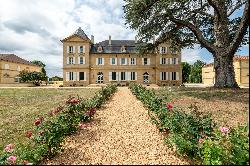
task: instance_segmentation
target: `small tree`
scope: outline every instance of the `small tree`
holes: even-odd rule
[[[36,60],[32,61],[32,63],[36,65],[41,67],[41,73],[43,73],[45,77],[44,78],[42,81],[47,81],[48,77],[46,76],[47,74],[46,73],[45,66],[46,66],[43,62]]]
[[[182,82],[184,83],[188,83],[189,81],[189,77],[191,70],[191,65],[186,62],[181,62],[182,68]]]
[[[198,60],[191,66],[190,77],[190,82],[193,83],[202,83],[202,68],[205,64],[206,63],[199,60]]]
[[[40,86],[41,82],[45,79],[46,79],[46,75],[45,77],[44,73],[40,72],[35,72],[37,71],[31,72],[29,72],[25,70],[24,70],[20,72],[19,77],[21,77],[21,81],[24,82],[32,82],[34,85],[39,86]]]

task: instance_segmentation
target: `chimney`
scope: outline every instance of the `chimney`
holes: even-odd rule
[[[153,44],[155,44],[155,34],[153,37]]]
[[[111,45],[111,35],[109,35],[109,45]]]
[[[94,45],[94,37],[95,36],[91,35],[91,41]]]
[[[135,36],[135,43],[137,43],[137,36]]]

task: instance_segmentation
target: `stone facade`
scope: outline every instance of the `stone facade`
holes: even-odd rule
[[[63,46],[63,76],[64,80],[63,82],[64,86],[85,86],[91,84],[107,84],[113,82],[122,84],[126,84],[128,82],[134,82],[144,84],[170,85],[171,86],[180,85],[182,82],[181,53],[176,51],[171,51],[167,43],[159,45],[158,49],[154,54],[140,55],[136,49],[137,41],[135,40],[111,40],[111,35],[108,40],[107,40],[94,44],[94,39],[92,35],[91,40],[90,40],[80,27],[74,34],[62,40]]]
[[[2,84],[6,84],[19,83],[20,81],[20,77],[18,77],[19,73],[23,70],[32,71],[36,71],[40,72],[41,71],[41,67],[35,65],[13,54],[0,54],[0,83]]]
[[[249,87],[249,56],[235,56],[234,58],[234,62],[233,62],[235,74],[236,81],[240,87],[241,86]],[[215,73],[213,64],[208,64],[202,68],[202,78],[203,84],[208,85],[214,85],[215,81]]]

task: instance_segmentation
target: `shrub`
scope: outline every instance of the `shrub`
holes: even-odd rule
[[[74,97],[70,97],[66,100],[65,105],[59,106],[50,112],[46,115],[41,116],[34,121],[34,124],[36,127],[35,131],[27,131],[25,134],[28,140],[28,144],[21,144],[19,143],[15,146],[11,144],[7,146],[0,157],[0,164],[24,164],[31,163],[35,164],[42,160],[45,157],[51,158],[56,154],[62,150],[62,144],[66,136],[76,132],[79,129],[83,129],[88,126],[84,123],[88,123],[93,117],[96,112],[96,108],[100,108],[101,105],[110,98],[112,94],[116,91],[117,87],[114,85],[110,85],[101,89],[93,98],[86,100],[79,98]]]
[[[186,113],[176,108],[170,103],[164,103],[163,99],[156,96],[155,91],[151,89],[147,89],[141,85],[130,84],[129,87],[134,95],[148,108],[148,112],[152,122],[156,124],[160,131],[166,133],[165,142],[170,147],[175,147],[177,154],[186,156],[199,164],[217,165],[218,164],[249,164],[249,140],[247,132],[247,127],[240,127],[233,129],[229,129],[225,127],[218,128],[216,124],[211,120],[211,115],[207,114],[203,115],[196,109],[190,113]]]

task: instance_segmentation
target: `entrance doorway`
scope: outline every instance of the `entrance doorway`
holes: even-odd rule
[[[97,81],[96,81],[98,84],[103,83],[103,73],[102,72],[98,72],[97,75]]]
[[[143,75],[143,82],[145,83],[149,83],[149,75],[146,71]]]

